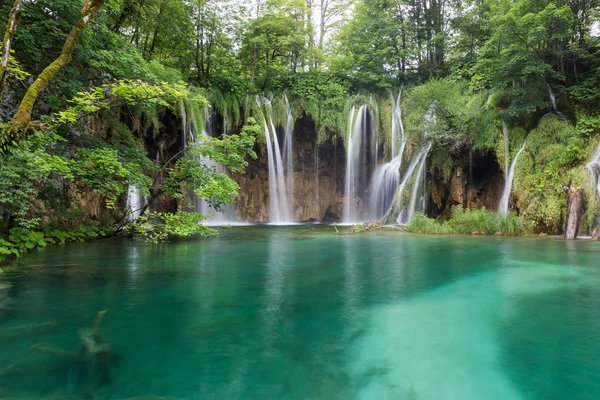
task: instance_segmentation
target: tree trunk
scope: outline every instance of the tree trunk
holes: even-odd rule
[[[0,65],[0,102],[2,101],[8,70],[11,47],[15,33],[20,22],[22,13],[23,0],[16,0],[9,14],[5,32],[2,45],[2,53]]]
[[[578,234],[579,228],[584,207],[584,203],[583,188],[576,188],[570,187],[566,189],[568,194],[567,209],[565,224],[565,239],[576,239]]]
[[[591,239],[596,241],[599,240],[600,240],[600,215],[596,215],[595,218],[594,227],[592,232]]]
[[[72,59],[72,54],[75,46],[79,40],[83,31],[89,24],[95,16],[105,0],[86,0],[80,19],[76,23],[71,30],[65,42],[61,53],[58,58],[45,68],[35,81],[27,90],[18,108],[16,113],[10,122],[10,133],[14,136],[12,138],[25,136],[31,121],[31,116],[33,108],[39,96],[48,84]]]

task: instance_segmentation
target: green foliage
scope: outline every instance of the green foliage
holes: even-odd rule
[[[179,237],[200,236],[207,237],[216,235],[217,231],[200,223],[207,217],[199,213],[187,212],[180,210],[176,213],[160,212],[151,212],[138,218],[136,221],[126,226],[125,229],[130,232],[144,237],[149,242],[156,243],[165,242],[171,237]]]
[[[439,234],[470,234],[493,235],[519,236],[528,234],[530,231],[527,224],[523,222],[519,216],[512,212],[505,216],[483,209],[473,210],[467,209],[457,206],[452,209],[451,219],[441,223],[426,217],[422,214],[415,215],[407,226],[406,231],[414,233]]]
[[[260,131],[257,123],[253,118],[249,118],[248,123],[238,135],[226,135],[220,138],[206,137],[203,142],[189,147],[185,155],[177,160],[174,166],[167,168],[168,177],[162,188],[163,193],[173,198],[183,200],[187,192],[191,192],[200,198],[204,199],[218,211],[224,205],[232,202],[238,191],[239,185],[226,174],[218,173],[214,165],[205,161],[209,159],[225,167],[233,173],[240,173],[244,171],[248,164],[246,157],[257,158],[253,148],[256,137]]]
[[[97,238],[106,234],[106,230],[93,221],[89,221],[77,228],[68,230],[50,229],[43,231],[38,231],[17,227],[11,229],[5,237],[0,237],[0,262],[4,261],[7,257],[12,256],[18,257],[27,252],[36,249],[42,249],[50,245],[63,244],[70,242],[81,241]]]
[[[533,224],[537,232],[558,233],[562,232],[562,223],[566,202],[565,187],[574,186],[588,188],[590,184],[583,166],[587,159],[589,141],[585,139],[585,133],[553,116],[548,116],[541,121],[538,127],[530,132],[527,139],[527,145],[517,164],[513,189],[513,195],[516,200],[516,204],[522,216]],[[590,195],[592,187],[585,191]]]

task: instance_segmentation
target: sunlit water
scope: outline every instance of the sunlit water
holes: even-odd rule
[[[434,237],[382,232],[337,237],[327,225],[298,227],[241,227],[223,231],[221,237],[156,246],[129,240],[109,240],[51,248],[22,258],[18,272],[4,274],[0,279],[14,286],[0,293],[0,398],[84,398],[117,399],[146,395],[185,399],[369,399],[446,400],[597,399],[600,392],[600,244],[531,238]],[[80,345],[77,332],[90,326],[100,310],[107,310],[100,330],[112,347],[111,381],[100,386],[90,377],[93,366],[33,349],[38,344],[73,353]]]

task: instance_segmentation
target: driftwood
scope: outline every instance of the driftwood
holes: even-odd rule
[[[348,235],[352,234],[368,232],[373,231],[379,229],[383,227],[382,223],[379,221],[375,221],[359,225],[351,226],[349,230],[340,232],[337,227],[337,225],[333,225],[338,235]]]
[[[576,187],[569,187],[564,189],[568,193],[567,206],[567,211],[564,230],[566,239],[576,239],[579,231],[580,224],[584,209],[584,192],[582,188]]]
[[[73,368],[76,368],[82,373],[78,375],[83,377],[83,383],[84,389],[88,392],[93,392],[96,388],[109,382],[111,377],[112,352],[109,344],[98,330],[101,324],[105,315],[105,311],[101,311],[97,315],[91,327],[79,330],[80,347],[74,351],[69,351],[41,344],[35,345],[32,349],[48,354],[54,355],[69,360]]]

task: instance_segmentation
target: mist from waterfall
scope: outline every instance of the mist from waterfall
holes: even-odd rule
[[[596,148],[594,152],[590,161],[586,166],[593,187],[592,196],[593,202],[597,197],[600,197],[600,143]]]
[[[271,223],[278,224],[289,223],[293,221],[292,216],[291,203],[288,196],[285,173],[277,133],[272,115],[272,105],[270,99],[264,98],[262,102],[258,95],[256,101],[259,107],[263,108],[263,120],[267,150],[269,178],[269,214]],[[291,147],[291,128],[289,142]],[[267,124],[267,116],[269,121]]]
[[[355,106],[351,108],[349,119],[349,128],[348,137],[346,145],[346,169],[344,199],[343,216],[342,223],[349,224],[361,222],[362,217],[359,212],[359,208],[358,199],[360,190],[365,188],[366,182],[366,152],[365,150],[367,138],[367,117],[368,109],[367,105],[362,105],[354,118]]]
[[[505,216],[508,214],[509,206],[509,200],[512,188],[513,181],[514,177],[515,168],[519,157],[524,150],[527,142],[524,142],[523,146],[518,152],[512,162],[508,170],[506,177],[502,196],[499,203],[498,208],[498,213]]]
[[[373,175],[369,199],[367,207],[367,216],[369,220],[383,220],[389,212],[398,188],[400,184],[400,169],[404,152],[406,145],[406,139],[402,119],[401,101],[402,89],[401,87],[396,100],[391,90],[389,92],[392,105],[392,158],[390,161],[378,166]]]

